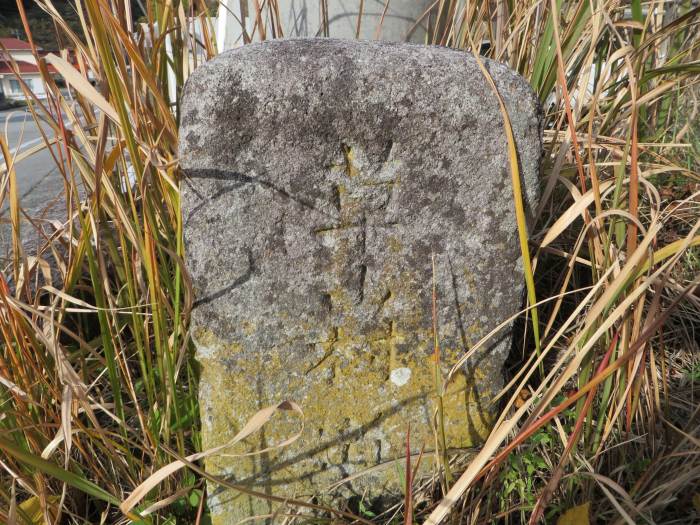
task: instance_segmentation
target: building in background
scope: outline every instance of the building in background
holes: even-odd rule
[[[17,78],[17,73],[30,90],[39,98],[45,98],[46,94],[37,61],[32,52],[30,44],[17,38],[0,38],[0,93],[4,94],[5,98],[13,100],[24,100],[26,97],[19,78]],[[16,64],[17,72],[13,67],[13,60]]]

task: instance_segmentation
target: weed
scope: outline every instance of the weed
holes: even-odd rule
[[[521,219],[521,245],[529,283],[522,359],[502,395],[503,411],[492,434],[476,454],[444,457],[436,480],[454,474],[447,496],[437,495],[435,480],[412,480],[411,515],[430,524],[445,522],[537,521],[586,502],[599,522],[688,522],[692,517],[692,488],[700,482],[700,422],[697,401],[697,329],[700,310],[698,295],[698,131],[696,125],[700,9],[689,2],[620,2],[609,0],[471,2],[467,0],[436,0],[431,11],[431,42],[462,49],[479,48],[490,58],[507,63],[529,80],[546,111],[542,199],[530,225]],[[13,249],[0,281],[0,407],[0,501],[0,520],[28,518],[23,508],[35,508],[51,522],[116,523],[129,517],[147,523],[202,522],[206,480],[215,483],[190,455],[202,449],[198,431],[197,374],[188,333],[192,291],[185,272],[176,148],[179,94],[192,68],[216,54],[208,6],[203,1],[143,2],[144,12],[132,12],[132,1],[78,0],[75,5],[82,31],[74,32],[48,0],[38,0],[76,60],[36,54],[49,98],[38,101],[25,86],[30,114],[48,129],[40,148],[49,152],[64,183],[60,221],[40,220],[24,210],[16,186],[16,166],[38,150],[15,153],[4,143],[0,200],[9,207]],[[256,35],[284,35],[276,1],[255,2]],[[123,502],[143,481],[176,458],[183,467],[153,483],[139,506],[126,509]],[[346,521],[396,520],[395,514],[359,517],[336,510],[334,519]],[[67,97],[55,83],[47,65],[63,73],[71,90]],[[27,232],[36,232],[40,248],[30,253],[23,244]],[[456,371],[484,344],[483,340],[453,365]],[[287,502],[285,508],[321,510],[308,502]],[[22,2],[18,3],[27,35],[32,36]],[[437,378],[438,393],[451,378]],[[559,259],[554,273],[545,260]],[[312,520],[300,514],[286,520]]]

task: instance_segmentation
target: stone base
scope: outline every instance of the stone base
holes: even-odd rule
[[[434,361],[429,333],[422,341],[415,340],[415,351],[401,355],[395,363],[390,364],[392,350],[389,336],[372,340],[362,337],[337,341],[311,348],[301,359],[297,351],[262,351],[246,357],[234,358],[241,350],[216,341],[212,336],[200,331],[196,337],[202,368],[200,404],[203,418],[204,450],[225,444],[239,431],[245,421],[259,410],[280,401],[285,394],[300,405],[306,416],[301,437],[289,446],[259,455],[232,457],[227,454],[244,454],[274,446],[298,432],[301,426],[300,419],[294,415],[277,414],[266,426],[247,441],[206,462],[207,472],[266,494],[325,503],[336,506],[350,499],[361,499],[368,505],[379,498],[390,500],[402,497],[407,428],[411,427],[411,449],[414,454],[424,450],[423,471],[432,471],[437,437],[435,432],[437,404]],[[494,410],[479,402],[473,385],[482,380],[485,373],[498,378],[498,371],[460,372],[451,383],[444,397],[446,442],[449,449],[466,449],[479,442],[488,434]],[[232,524],[251,516],[271,513],[280,505],[210,485],[210,505],[213,525]],[[442,349],[444,362],[456,362],[460,351]],[[339,486],[334,485],[349,476],[352,480]],[[448,372],[443,366],[440,377]]]

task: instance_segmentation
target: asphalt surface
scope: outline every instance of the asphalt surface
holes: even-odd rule
[[[53,231],[48,221],[55,220],[65,221],[65,209],[62,205],[61,196],[64,190],[63,179],[51,154],[45,148],[15,164],[18,185],[20,205],[28,216],[48,232]],[[21,109],[0,112],[0,132],[5,136],[11,153],[26,151],[44,142],[39,129],[29,113]],[[11,260],[12,249],[9,202],[8,193],[0,205],[0,264]],[[27,218],[23,216],[20,230],[25,251],[30,255],[36,253],[42,238]],[[49,138],[53,135],[48,126],[42,123],[42,128]],[[5,176],[4,169],[0,173],[4,182]],[[1,155],[0,164],[4,164]]]

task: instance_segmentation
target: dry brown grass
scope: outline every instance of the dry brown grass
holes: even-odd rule
[[[488,39],[488,56],[508,63],[530,81],[545,107],[546,143],[542,201],[529,233],[530,290],[519,360],[502,398],[503,413],[491,437],[474,456],[451,455],[452,482],[437,468],[433,479],[415,481],[402,503],[383,516],[363,518],[375,522],[519,523],[554,520],[563,510],[589,501],[599,522],[687,523],[699,516],[691,503],[700,479],[700,421],[697,404],[700,237],[697,161],[698,134],[691,117],[698,112],[691,88],[697,84],[700,9],[687,2],[546,1],[498,2],[435,0],[432,42],[467,49]],[[29,522],[28,502],[49,522],[112,523],[128,521],[117,506],[156,469],[199,449],[196,371],[187,334],[191,294],[184,267],[176,149],[178,106],[168,95],[168,66],[174,70],[178,95],[192,67],[186,57],[196,46],[203,58],[216,54],[204,3],[148,3],[144,27],[133,27],[129,1],[81,0],[75,5],[83,22],[82,34],[73,34],[47,0],[38,0],[77,55],[78,71],[57,58],[47,59],[68,78],[74,98],[65,98],[44,69],[48,100],[32,100],[29,111],[51,127],[46,143],[65,182],[64,213],[59,222],[27,222],[16,189],[14,164],[23,161],[5,147],[0,198],[9,204],[14,234],[13,258],[0,280],[0,407],[0,521]],[[205,515],[203,473],[195,463],[164,478],[132,512],[141,514],[158,500],[166,502],[142,520],[155,523],[196,523]],[[24,251],[19,237],[23,228],[36,228],[43,243],[37,254]],[[259,2],[261,25],[274,23],[275,1]],[[302,522],[310,510],[299,507],[281,510]],[[198,17],[204,29],[196,42],[191,30],[191,17]],[[94,89],[87,80],[88,70],[97,75]],[[51,263],[57,270],[53,277],[42,271]]]

